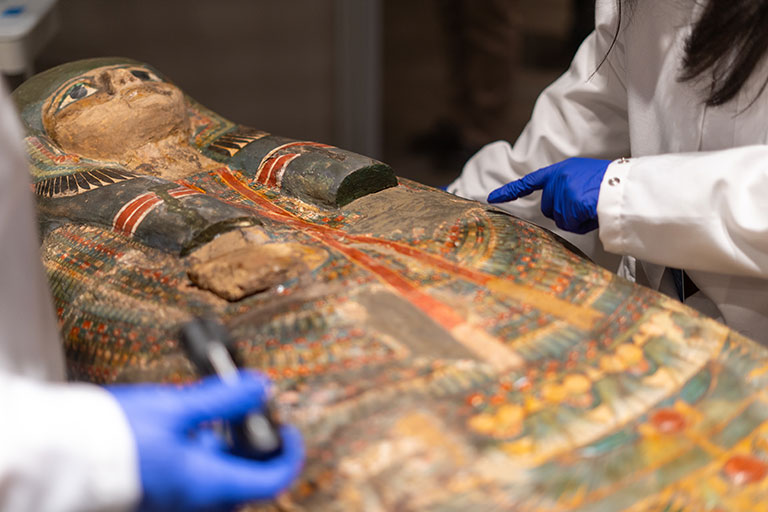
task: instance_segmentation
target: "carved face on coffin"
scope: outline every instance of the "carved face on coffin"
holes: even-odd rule
[[[56,90],[44,104],[42,114],[43,124],[49,136],[65,151],[98,160],[129,161],[138,153],[164,141],[182,142],[188,138],[190,127],[183,94],[177,87],[162,80],[150,70],[140,66],[117,65],[100,67],[69,80]]]

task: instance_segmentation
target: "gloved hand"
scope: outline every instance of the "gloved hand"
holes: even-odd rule
[[[304,456],[300,434],[294,427],[282,426],[283,450],[277,457],[264,461],[241,458],[228,453],[224,444],[215,442],[212,430],[200,424],[218,419],[235,420],[264,405],[268,383],[266,378],[256,373],[242,372],[237,385],[224,384],[215,375],[196,384],[184,387],[145,384],[107,387],[123,409],[136,440],[143,497],[139,510],[195,510],[228,509],[242,502],[272,498],[290,485],[300,472]]]
[[[559,228],[579,234],[583,234],[598,228],[597,205],[601,182],[611,161],[585,158],[571,158],[531,173],[518,180],[509,183],[491,192],[487,199],[490,204],[511,201],[528,195],[537,190],[542,190],[541,209],[544,215],[553,219]]]

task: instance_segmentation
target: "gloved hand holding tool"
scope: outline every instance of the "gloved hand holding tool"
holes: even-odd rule
[[[136,440],[143,497],[140,511],[228,509],[243,502],[273,498],[290,485],[300,472],[304,457],[303,444],[299,432],[291,426],[276,426],[267,413],[257,412],[267,410],[268,379],[254,372],[240,372],[233,364],[223,340],[217,337],[222,331],[211,330],[205,322],[196,321],[185,326],[182,337],[192,359],[197,365],[217,374],[192,385],[181,387],[151,384],[107,387],[123,408]],[[211,423],[220,420],[229,422],[234,443],[230,447],[211,427]]]
[[[544,215],[553,219],[559,228],[579,234],[583,234],[598,228],[597,205],[601,182],[611,161],[585,158],[571,158],[531,173],[518,180],[511,182],[491,192],[488,197],[488,203],[498,203],[510,201],[526,196],[537,190],[542,190],[541,209]]]

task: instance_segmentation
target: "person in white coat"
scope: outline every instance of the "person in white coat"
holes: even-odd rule
[[[60,340],[40,256],[29,175],[23,149],[21,127],[14,108],[4,88],[0,84],[0,510],[12,512],[150,510],[191,510],[230,507],[246,501],[271,498],[290,485],[299,472],[304,458],[299,432],[289,427],[282,428],[283,450],[278,457],[262,462],[232,456],[213,436],[211,430],[198,429],[196,438],[189,435],[203,422],[215,419],[235,419],[264,404],[266,380],[258,375],[243,372],[241,382],[236,388],[213,379],[181,388],[155,385],[103,387],[63,382],[65,374]]]
[[[653,1],[597,0],[595,30],[581,45],[568,71],[544,91],[537,101],[530,121],[514,145],[501,141],[488,145],[467,162],[460,177],[446,189],[466,198],[493,202],[512,213],[560,233],[592,256],[597,262],[639,282],[685,298],[686,303],[722,321],[743,334],[768,345],[768,210],[768,95],[764,92],[768,71],[765,55],[768,48],[768,2],[764,0]],[[694,285],[685,289],[678,270],[683,269]]]

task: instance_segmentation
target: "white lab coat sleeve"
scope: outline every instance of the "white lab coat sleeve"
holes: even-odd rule
[[[768,278],[768,210],[765,205],[768,194],[768,145],[754,145],[720,151],[640,157],[613,163],[609,166],[602,182],[598,202],[599,236],[607,251],[630,255],[650,262],[672,267],[728,274]]]
[[[75,512],[133,510],[141,497],[136,449],[130,428],[120,407],[108,392],[94,385],[38,382],[26,377],[0,375],[0,510],[12,512]]]
[[[41,261],[27,164],[21,145],[21,129],[6,91],[0,84],[0,511],[22,512],[114,510],[127,510],[135,507],[141,497],[136,446],[128,423],[119,405],[108,392],[95,385],[63,383],[63,359],[50,297]]]
[[[629,137],[623,39],[620,35],[612,47],[619,17],[614,0],[597,0],[596,5],[596,29],[582,44],[567,72],[542,92],[536,102],[531,119],[513,146],[505,141],[494,142],[482,149],[468,161],[459,177],[448,187],[448,191],[465,198],[484,201],[492,190],[542,167],[573,157],[581,157],[611,159],[629,155]],[[540,192],[501,206],[522,218],[540,217]]]

